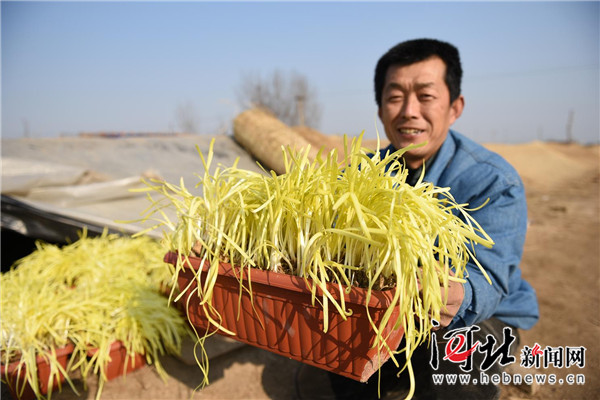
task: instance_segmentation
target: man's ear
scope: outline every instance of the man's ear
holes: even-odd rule
[[[461,95],[456,99],[455,99],[450,108],[450,125],[452,125],[462,114],[464,108],[465,102],[464,97],[465,96]]]
[[[381,116],[382,114],[381,107],[378,107],[378,111],[377,114],[380,120],[382,119]]]

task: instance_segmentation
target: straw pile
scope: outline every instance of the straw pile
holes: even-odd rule
[[[328,135],[306,126],[296,126],[291,128],[299,134],[313,146],[317,148],[323,147],[327,153],[334,149],[338,149],[338,161],[342,161],[344,152],[344,137],[340,135]],[[378,149],[378,139],[373,139],[363,138],[362,143],[362,147],[372,150]],[[379,142],[379,147],[384,148],[389,145],[390,142],[384,137],[380,137]],[[353,136],[346,135],[348,138],[348,143],[350,143]]]
[[[252,109],[244,112],[237,116],[234,120],[234,137],[242,146],[266,168],[274,171],[278,174],[284,173],[285,169],[282,146],[289,146],[293,149],[299,150],[308,146],[309,142],[271,114],[264,110],[260,109]],[[309,155],[309,159],[314,159],[318,153],[318,149],[312,146]]]
[[[278,174],[284,173],[285,169],[282,147],[290,146],[294,151],[311,146],[308,158],[310,162],[314,161],[319,151],[323,149],[323,154],[327,154],[334,149],[338,149],[338,161],[342,162],[344,153],[344,137],[337,135],[326,135],[314,129],[304,126],[289,127],[267,111],[262,109],[252,109],[239,114],[234,120],[234,137],[243,147],[267,169],[271,169]],[[372,150],[377,149],[377,139],[363,139],[363,146]],[[390,142],[383,138],[380,144],[381,148],[387,146]],[[353,136],[348,136],[349,144]]]
[[[344,151],[344,146],[343,137],[326,135],[316,130],[306,126],[296,126],[291,129],[298,134],[314,147],[318,149],[323,148],[325,153],[329,153],[332,149],[338,149],[338,158],[340,161],[343,157]]]

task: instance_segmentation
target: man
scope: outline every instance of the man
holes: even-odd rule
[[[491,286],[472,260],[467,264],[468,278],[464,284],[453,282],[450,286],[445,308],[439,322],[441,329],[432,333],[437,343],[437,350],[424,345],[415,350],[411,358],[416,380],[415,398],[432,399],[439,398],[482,399],[499,397],[499,389],[480,374],[484,371],[488,376],[502,372],[501,364],[520,363],[519,358],[507,360],[508,346],[514,355],[518,339],[516,328],[530,329],[538,319],[538,306],[535,293],[531,286],[521,278],[520,264],[527,225],[527,209],[523,185],[517,173],[505,160],[457,132],[450,130],[450,126],[461,116],[465,102],[460,90],[462,71],[458,50],[448,43],[430,39],[420,39],[399,43],[380,58],[375,71],[375,92],[378,112],[391,146],[380,151],[384,154],[414,144],[426,144],[403,155],[404,166],[409,170],[408,182],[414,185],[425,168],[424,180],[441,187],[449,187],[458,204],[467,203],[473,208],[486,204],[471,214],[496,243],[492,249],[477,249],[476,257],[492,279]],[[378,378],[376,373],[367,384],[354,384],[343,378],[330,376],[335,393],[341,398],[377,398]],[[408,373],[404,372],[397,378],[397,368],[389,361],[381,369],[381,396],[392,398],[408,394]],[[451,341],[450,350],[459,344],[451,338],[452,330],[464,327],[473,327],[462,331],[463,337],[471,337],[473,344],[479,341],[481,346],[472,353],[473,358],[464,361],[443,359],[448,353],[447,343]],[[466,374],[479,380],[478,384],[437,385],[433,381],[433,374]],[[503,343],[505,347],[491,357],[493,349],[499,349]]]

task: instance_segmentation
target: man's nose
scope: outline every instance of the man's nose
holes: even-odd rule
[[[401,114],[402,118],[407,119],[411,119],[417,117],[419,113],[419,109],[420,105],[416,96],[411,95],[406,97],[401,110]]]

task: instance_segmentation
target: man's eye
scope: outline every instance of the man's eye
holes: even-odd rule
[[[393,96],[388,97],[388,102],[397,102],[402,100],[402,96],[397,95],[393,95]]]

